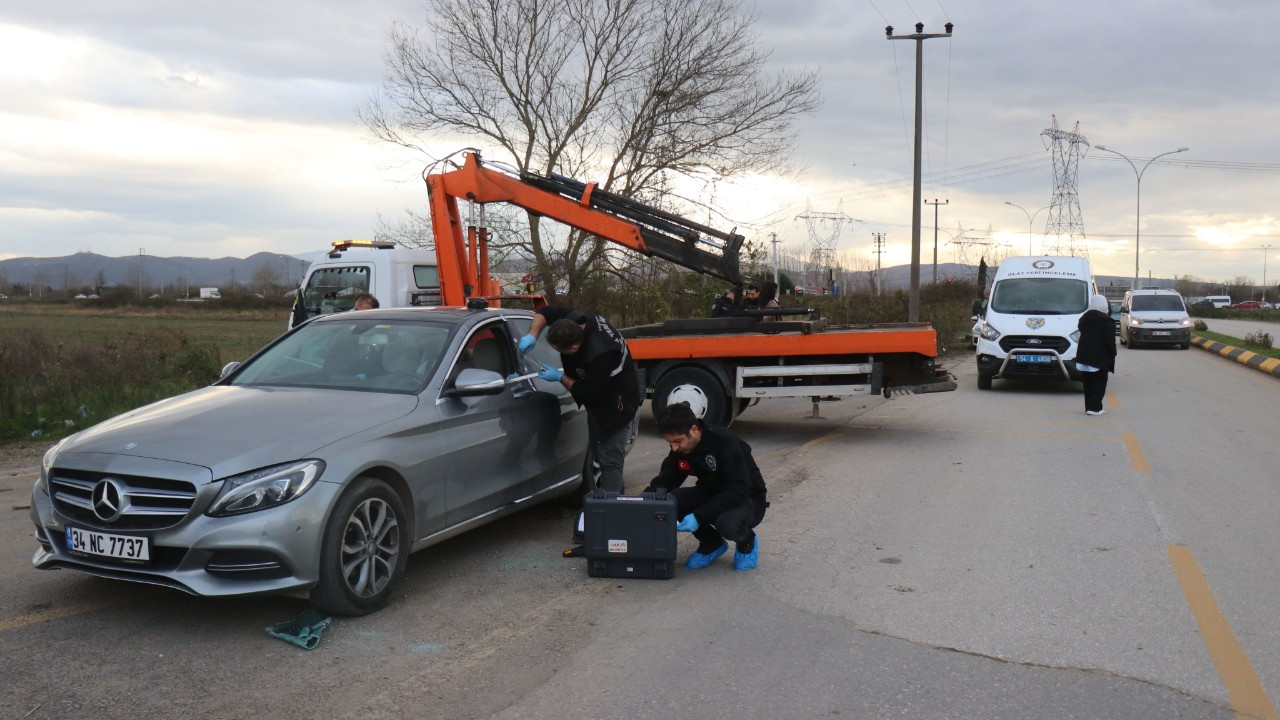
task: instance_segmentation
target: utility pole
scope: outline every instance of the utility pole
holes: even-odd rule
[[[922,76],[923,40],[932,38],[951,37],[954,23],[949,22],[945,24],[945,33],[924,34],[924,24],[918,22],[915,26],[915,34],[894,36],[892,26],[885,27],[886,38],[890,40],[914,40],[916,45],[915,122],[913,187],[912,249],[911,254],[909,308],[908,322],[919,322],[920,297],[919,293],[920,229],[922,200],[921,192],[922,138]]]
[[[874,238],[875,248],[874,252],[876,256],[875,291],[877,296],[881,295],[881,257],[885,240],[885,233],[872,233]]]
[[[771,233],[771,239],[773,250],[774,282],[776,286],[779,284],[779,263],[777,246],[778,244],[777,234],[776,233]]]
[[[143,261],[142,259],[145,252],[145,248],[140,248],[139,251],[138,274],[138,297],[140,300],[143,296],[142,284],[143,286]]]
[[[1267,284],[1266,280],[1267,274],[1267,253],[1272,244],[1262,245],[1261,248],[1264,254],[1263,284],[1262,289],[1262,295],[1261,300],[1266,303],[1266,298]]]
[[[937,255],[938,249],[938,205],[945,205],[949,204],[949,199],[940,201],[935,198],[933,201],[924,200],[924,204],[933,205],[935,209],[934,236],[933,253],[933,276],[932,281],[935,285],[938,281],[937,270],[937,265],[938,259]]]

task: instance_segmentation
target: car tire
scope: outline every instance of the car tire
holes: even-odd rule
[[[656,384],[651,403],[655,419],[660,418],[669,404],[687,401],[698,417],[711,424],[726,427],[732,419],[729,411],[732,399],[727,397],[719,381],[707,370],[697,367],[688,366],[674,369],[661,377]]]
[[[977,376],[977,388],[981,390],[988,390],[992,389],[992,385],[993,375],[991,374],[985,373],[979,370]]]
[[[410,548],[409,528],[406,522],[407,517],[400,497],[386,482],[375,478],[359,477],[340,496],[327,522],[321,544],[319,582],[311,593],[311,601],[321,609],[336,615],[357,616],[374,612],[387,603],[398,581],[403,575]]]

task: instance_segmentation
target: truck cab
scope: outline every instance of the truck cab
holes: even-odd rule
[[[1088,309],[1090,298],[1096,291],[1088,259],[1078,257],[1015,257],[1006,259],[1000,266],[993,281],[990,300],[976,327],[978,338],[977,349],[978,389],[991,389],[993,379],[1014,378],[1036,380],[1078,380],[1081,376],[1074,363],[1079,336],[1078,325],[1080,316]]]
[[[439,275],[435,254],[430,251],[396,247],[394,242],[363,240],[342,240],[333,242],[328,253],[309,267],[298,290],[289,325],[293,327],[315,316],[351,310],[357,296],[367,293],[373,296],[382,307],[436,306],[441,304]]]

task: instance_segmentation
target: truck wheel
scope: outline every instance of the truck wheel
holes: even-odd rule
[[[992,386],[993,375],[985,373],[979,370],[977,376],[977,387],[981,390],[990,390]]]
[[[652,407],[655,418],[661,417],[668,405],[684,402],[688,403],[696,416],[714,425],[725,427],[732,419],[729,413],[731,399],[727,397],[721,385],[711,373],[699,367],[682,367],[671,371],[661,377],[656,385],[652,400]]]
[[[388,484],[376,478],[359,477],[343,492],[329,518],[322,538],[319,581],[311,593],[312,602],[322,609],[337,615],[358,616],[376,611],[389,600],[396,583],[403,574],[409,550],[409,529],[404,523],[406,516],[400,497]]]

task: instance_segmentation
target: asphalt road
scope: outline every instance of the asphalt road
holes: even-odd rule
[[[335,620],[317,651],[302,651],[264,635],[265,625],[296,616],[306,604],[289,598],[201,599],[163,590],[29,568],[34,543],[24,503],[34,476],[28,471],[0,475],[0,718],[264,717],[457,718],[1274,718],[1280,683],[1280,534],[1274,413],[1280,381],[1197,350],[1122,350],[1102,417],[1086,417],[1078,386],[996,382],[993,391],[978,391],[971,354],[957,359],[960,391],[940,395],[824,404],[817,420],[806,402],[771,401],[749,410],[733,428],[755,446],[773,504],[761,528],[761,567],[735,574],[727,557],[701,572],[679,571],[671,582],[587,579],[582,561],[560,559],[571,515],[557,506],[537,507],[412,557],[401,596],[375,616]],[[642,441],[627,462],[628,486],[646,484],[665,451],[645,411]]]

